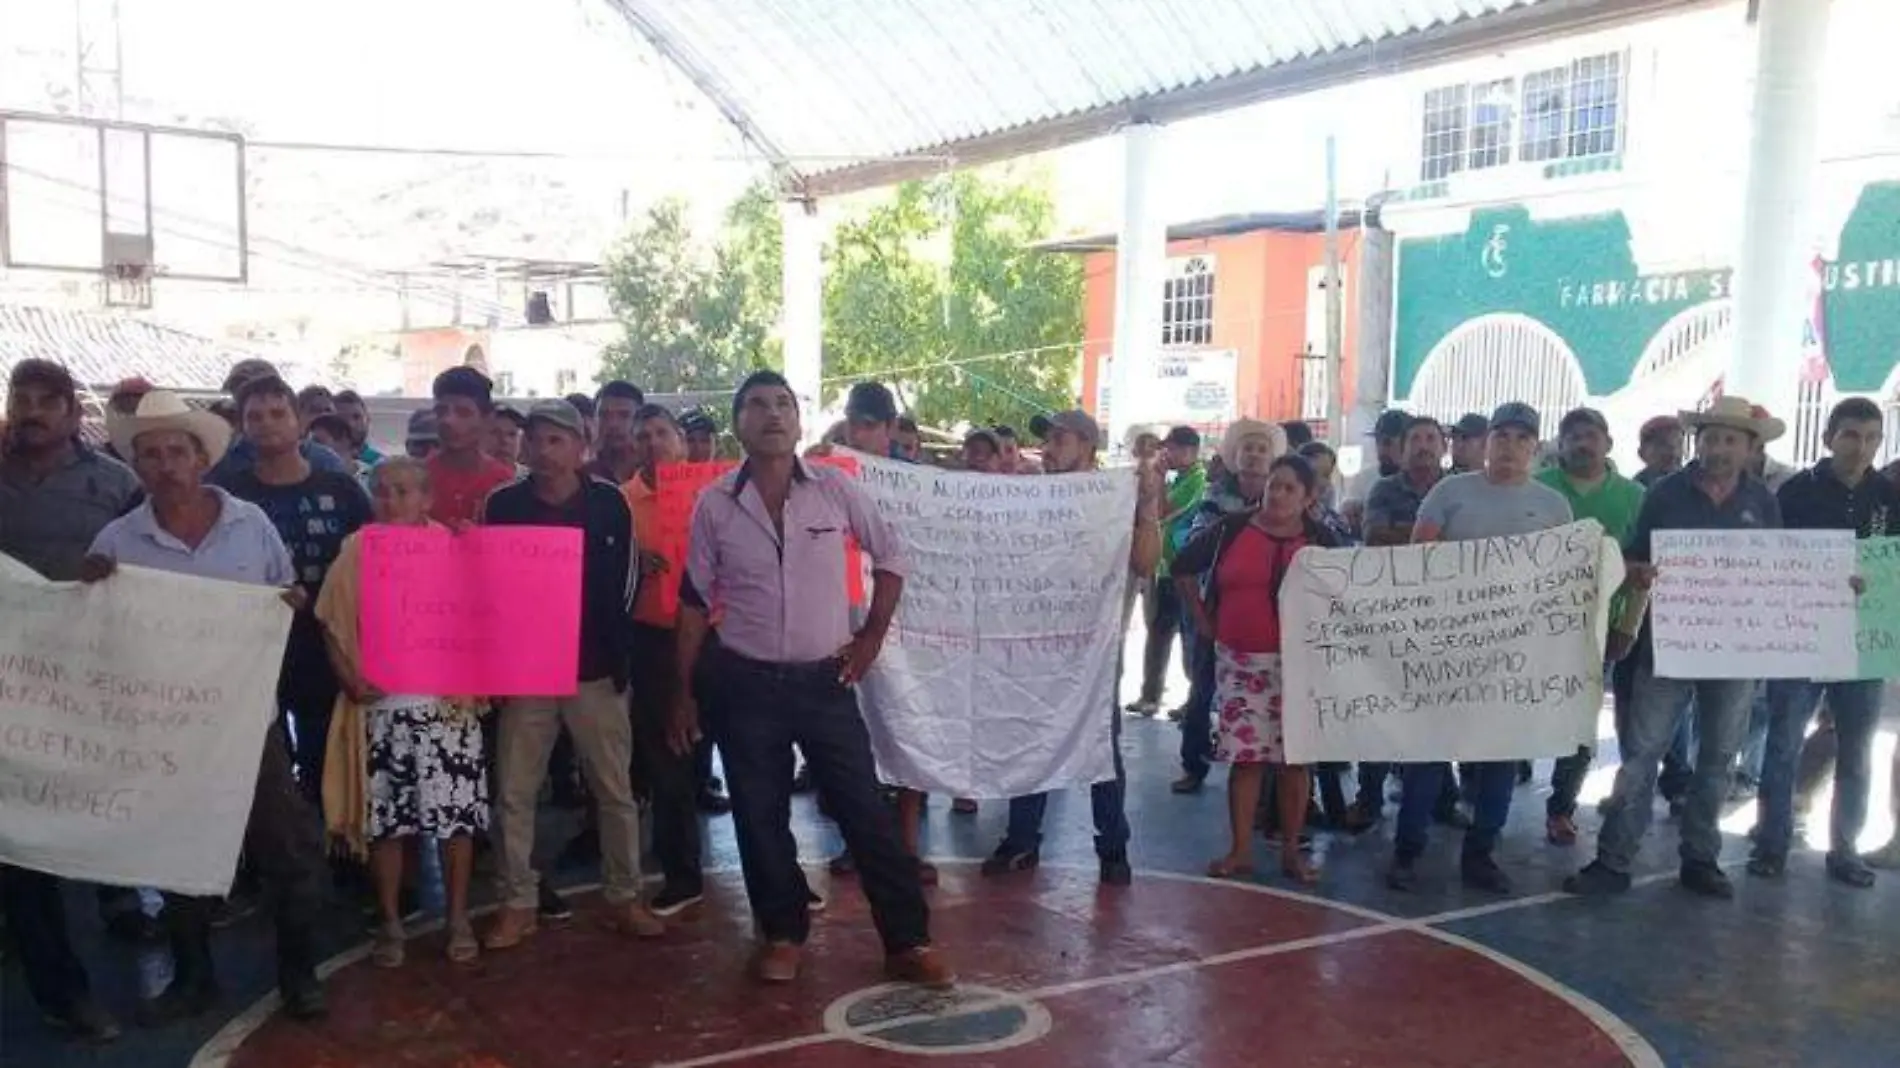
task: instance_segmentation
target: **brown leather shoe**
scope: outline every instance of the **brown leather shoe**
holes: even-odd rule
[[[515,947],[538,930],[538,923],[535,908],[509,908],[498,909],[494,922],[490,926],[482,942],[483,948],[492,951],[505,950]]]
[[[887,955],[885,965],[886,976],[894,981],[912,984],[935,990],[945,990],[954,987],[957,979],[954,969],[929,946],[919,946],[903,952]]]
[[[778,985],[788,984],[796,980],[799,973],[802,951],[799,945],[786,942],[767,942],[761,947],[755,962],[755,973],[761,982]]]
[[[642,939],[653,939],[663,937],[667,930],[665,923],[645,906],[636,900],[613,907],[609,922],[612,928],[619,933]]]

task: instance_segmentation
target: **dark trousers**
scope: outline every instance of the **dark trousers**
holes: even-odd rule
[[[1471,792],[1474,810],[1472,827],[1464,833],[1463,852],[1468,859],[1489,856],[1505,823],[1516,784],[1517,761],[1486,761],[1461,764],[1466,790]],[[1426,844],[1431,815],[1450,775],[1450,765],[1443,762],[1401,765],[1403,789],[1395,838],[1396,854],[1402,861],[1419,857]]]
[[[1184,708],[1181,729],[1180,762],[1185,775],[1204,780],[1210,772],[1213,743],[1211,713],[1214,692],[1215,656],[1212,636],[1199,636],[1183,617],[1184,642],[1189,656],[1190,691]]]
[[[1357,789],[1354,803],[1371,817],[1377,818],[1383,814],[1386,780],[1396,768],[1400,773],[1403,787],[1409,789],[1412,780],[1405,775],[1405,765],[1398,765],[1388,762],[1362,762],[1357,767]],[[1445,817],[1455,809],[1461,798],[1460,781],[1465,772],[1465,765],[1461,765],[1459,775],[1452,774],[1450,763],[1439,765],[1445,774],[1434,780],[1434,803],[1427,813]]]
[[[328,877],[321,821],[298,788],[287,751],[276,736],[266,737],[243,845],[272,900],[277,940],[277,969],[280,988],[312,982],[316,965],[315,928],[323,907]],[[174,956],[174,984],[185,989],[214,984],[209,923],[219,899],[167,893],[164,917]]]
[[[1146,639],[1140,700],[1145,703],[1159,703],[1164,690],[1168,665],[1181,619],[1181,607],[1178,593],[1170,577],[1151,579],[1146,619]]]
[[[328,732],[340,686],[327,664],[295,663],[297,657],[288,658],[279,685],[279,701],[286,714],[280,721],[285,739],[289,742],[298,785],[306,798],[320,811]]]
[[[697,892],[702,886],[701,836],[696,804],[698,784],[695,754],[679,755],[668,745],[667,726],[677,689],[676,636],[672,629],[634,624],[631,640],[635,780],[642,785],[651,807],[653,851],[669,888]]]
[[[752,660],[722,649],[706,681],[707,724],[723,756],[748,898],[766,940],[803,943],[809,934],[807,884],[798,863],[797,846],[790,827],[794,744],[799,747],[853,858],[886,951],[892,954],[928,944],[928,909],[919,879],[918,862],[901,845],[892,811],[880,798],[869,738],[853,689],[839,681],[837,660],[778,665]]]
[[[1558,759],[1555,763],[1552,778],[1552,792],[1546,803],[1547,817],[1553,818],[1574,816],[1583,783],[1594,759],[1594,748],[1587,746],[1580,746],[1575,754]]]
[[[62,1017],[90,993],[87,974],[70,941],[60,878],[25,868],[0,866],[0,911],[4,911],[8,931],[12,934],[30,993],[43,1013]]]

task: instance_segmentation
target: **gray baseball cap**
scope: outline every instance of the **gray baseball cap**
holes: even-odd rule
[[[1539,414],[1535,408],[1525,402],[1514,401],[1504,403],[1496,408],[1489,421],[1490,430],[1496,430],[1508,425],[1515,425],[1526,429],[1535,437],[1541,435],[1541,424]]]
[[[563,399],[537,401],[527,413],[527,422],[530,427],[537,421],[545,422],[570,432],[584,440],[587,436],[584,422],[578,408]]]
[[[1039,414],[1030,419],[1029,428],[1038,438],[1046,440],[1057,430],[1065,430],[1076,434],[1088,442],[1090,446],[1100,448],[1102,434],[1099,424],[1083,410],[1073,409],[1047,415]]]

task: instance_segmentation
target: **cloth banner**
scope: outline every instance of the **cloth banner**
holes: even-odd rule
[[[859,690],[881,775],[889,783],[948,796],[1004,798],[1107,780],[1116,774],[1112,738],[1121,618],[1136,501],[1133,469],[1055,476],[998,476],[953,472],[859,455],[861,486],[902,537],[909,558],[904,593],[882,653]]]
[[[1285,747],[1289,762],[1503,760],[1563,756],[1594,742],[1603,689],[1603,664],[1609,599],[1624,578],[1620,550],[1593,520],[1529,534],[1417,545],[1301,551],[1281,592]]]
[[[1855,598],[1849,581],[1857,566],[1854,533],[1848,530],[1660,530],[1653,533],[1652,556],[1657,572],[1650,607],[1656,672],[1660,677],[1683,679],[1843,679],[1859,677]]]
[[[264,746],[276,719],[275,687],[292,616],[277,590],[128,567],[96,585],[50,582],[11,558],[0,554],[0,862],[85,881],[222,897],[233,880]]]
[[[364,673],[384,693],[498,696],[564,696],[576,693],[582,589],[583,538],[580,529],[521,526],[476,527],[458,534],[439,526],[376,525],[363,529],[360,625]]]
[[[1900,679],[1900,537],[1879,537],[1857,541],[1858,573],[1865,583],[1865,590],[1858,600],[1856,646],[1858,657],[1857,678]]]
[[[684,462],[659,465],[655,473],[657,505],[657,545],[641,545],[641,549],[657,551],[667,560],[673,575],[681,574],[685,570],[692,514],[699,495],[705,488],[739,465],[736,461],[723,461]],[[848,536],[845,541],[848,592],[853,605],[866,603],[861,550]],[[809,462],[833,466],[852,474],[858,474],[857,454],[812,458]],[[661,586],[661,610],[670,617],[678,610],[678,583],[666,583]]]

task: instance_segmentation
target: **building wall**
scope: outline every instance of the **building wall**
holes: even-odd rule
[[[1236,409],[1239,416],[1279,421],[1302,418],[1303,389],[1309,338],[1320,340],[1314,352],[1323,354],[1324,324],[1308,317],[1308,290],[1312,271],[1325,263],[1324,234],[1257,231],[1236,235],[1169,242],[1169,259],[1201,255],[1212,256],[1215,267],[1212,341],[1202,349],[1236,351]],[[1083,406],[1094,414],[1106,358],[1114,343],[1115,252],[1108,250],[1085,255]],[[1357,298],[1359,233],[1351,229],[1341,233],[1341,252],[1345,281],[1343,394],[1347,408],[1352,403],[1356,362],[1352,356],[1359,329],[1353,303]]]
[[[1700,403],[1717,390],[1730,350],[1732,270],[1739,248],[1755,40],[1736,3],[1608,32],[1542,44],[1385,82],[1388,111],[1405,116],[1407,133],[1389,136],[1393,195],[1381,214],[1397,241],[1393,331],[1388,380],[1394,402],[1444,416],[1501,399],[1498,389],[1528,390],[1547,403],[1592,403],[1609,413],[1623,458],[1633,459],[1635,428],[1647,415]],[[1805,355],[1798,411],[1781,414],[1795,426],[1787,452],[1800,460],[1817,452],[1820,416],[1841,394],[1867,394],[1895,406],[1895,340],[1900,334],[1900,186],[1900,84],[1890,78],[1887,42],[1900,27],[1900,5],[1886,0],[1835,0],[1822,92],[1819,164],[1811,190],[1809,241],[1786,253],[1815,268],[1814,312],[1803,336],[1787,339]],[[1561,166],[1518,162],[1426,181],[1421,166],[1424,96],[1432,87],[1510,77],[1609,50],[1625,56],[1623,135],[1615,153]]]

